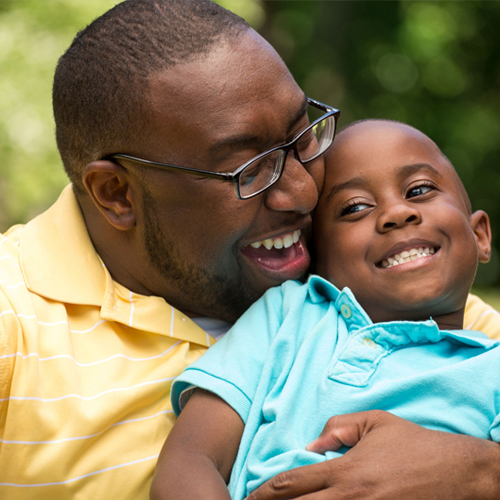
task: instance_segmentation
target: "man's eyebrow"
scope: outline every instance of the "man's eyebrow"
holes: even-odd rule
[[[221,150],[236,150],[241,148],[258,146],[261,142],[262,139],[255,135],[235,135],[226,137],[214,143],[210,148],[210,152],[215,152]]]
[[[262,137],[254,135],[248,135],[235,135],[226,137],[216,142],[210,147],[210,151],[212,152],[223,149],[232,150],[236,150],[240,148],[251,147],[258,147],[262,145]],[[297,112],[289,122],[286,130],[292,129],[294,125],[302,119],[307,112],[308,106],[308,100],[305,94],[301,105]]]
[[[297,123],[307,114],[308,107],[309,105],[307,96],[304,93],[302,104],[293,118],[289,121],[287,129],[288,130],[292,129],[295,125]]]

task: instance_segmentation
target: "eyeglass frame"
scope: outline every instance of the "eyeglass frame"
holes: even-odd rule
[[[316,159],[323,154],[332,144],[335,137],[337,122],[340,110],[326,105],[307,96],[307,104],[319,109],[325,111],[326,113],[297,134],[291,141],[283,145],[277,146],[254,157],[249,160],[232,172],[216,172],[157,162],[136,157],[127,154],[117,153],[107,155],[101,159],[104,160],[123,159],[157,168],[174,171],[179,171],[198,176],[233,182],[235,191],[236,197],[241,200],[249,199],[263,192],[268,189],[279,180],[283,172],[287,156],[291,149],[294,151],[296,159],[302,164],[308,163]],[[270,154],[279,150],[285,150],[283,164],[279,173],[269,184],[252,194],[247,196],[243,197],[240,192],[239,178],[242,173],[249,165]],[[332,141],[324,151],[315,155],[311,158],[305,161],[300,160],[299,154],[297,150],[297,144],[301,137],[318,124],[331,116],[336,116]]]

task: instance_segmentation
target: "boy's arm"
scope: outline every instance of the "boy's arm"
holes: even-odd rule
[[[240,416],[230,406],[217,396],[209,392],[197,389],[186,405],[169,435],[160,454],[151,489],[151,500],[187,500],[191,499],[218,500],[230,499],[226,484],[229,480],[230,473],[236,457],[244,426]]]

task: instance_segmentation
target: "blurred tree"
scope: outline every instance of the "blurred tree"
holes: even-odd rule
[[[93,19],[114,5],[118,1],[92,0],[71,2],[28,0],[24,1],[4,0],[0,2],[0,213],[0,225],[2,230],[14,223],[28,220],[51,204],[57,197],[62,187],[68,182],[56,149],[51,102],[52,78],[58,58],[69,45],[76,32]]]
[[[500,80],[498,27],[500,23],[500,1],[334,1],[294,0],[272,1],[250,0],[217,0],[223,5],[245,18],[270,41],[284,59],[300,85],[309,95],[341,109],[341,126],[359,118],[378,117],[401,120],[417,127],[434,139],[454,164],[468,189],[474,208],[484,208],[492,219],[495,248],[500,250],[500,205],[495,202],[500,182],[500,95],[497,90]],[[66,181],[55,146],[50,98],[52,77],[57,60],[70,43],[76,32],[118,1],[114,0],[0,0],[0,231],[16,222],[25,221],[51,204]],[[477,281],[480,285],[498,284],[500,280],[500,260],[495,249],[492,264],[481,266]]]

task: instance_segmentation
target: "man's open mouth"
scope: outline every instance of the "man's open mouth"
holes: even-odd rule
[[[280,237],[266,239],[264,240],[255,242],[250,245],[253,248],[257,249],[263,246],[268,250],[270,250],[273,248],[279,249],[291,247],[294,243],[297,243],[300,238],[301,232],[300,230],[297,230],[292,233],[290,233]]]
[[[384,260],[380,262],[377,266],[385,269],[397,266],[401,264],[432,255],[439,251],[439,247],[416,247],[407,250],[396,253]]]
[[[296,277],[305,271],[309,263],[309,258],[307,250],[304,244],[301,240],[301,230],[296,230],[287,234],[254,242],[242,248],[242,253],[254,261],[267,268],[271,271],[278,271],[288,269],[290,275],[284,278]]]

